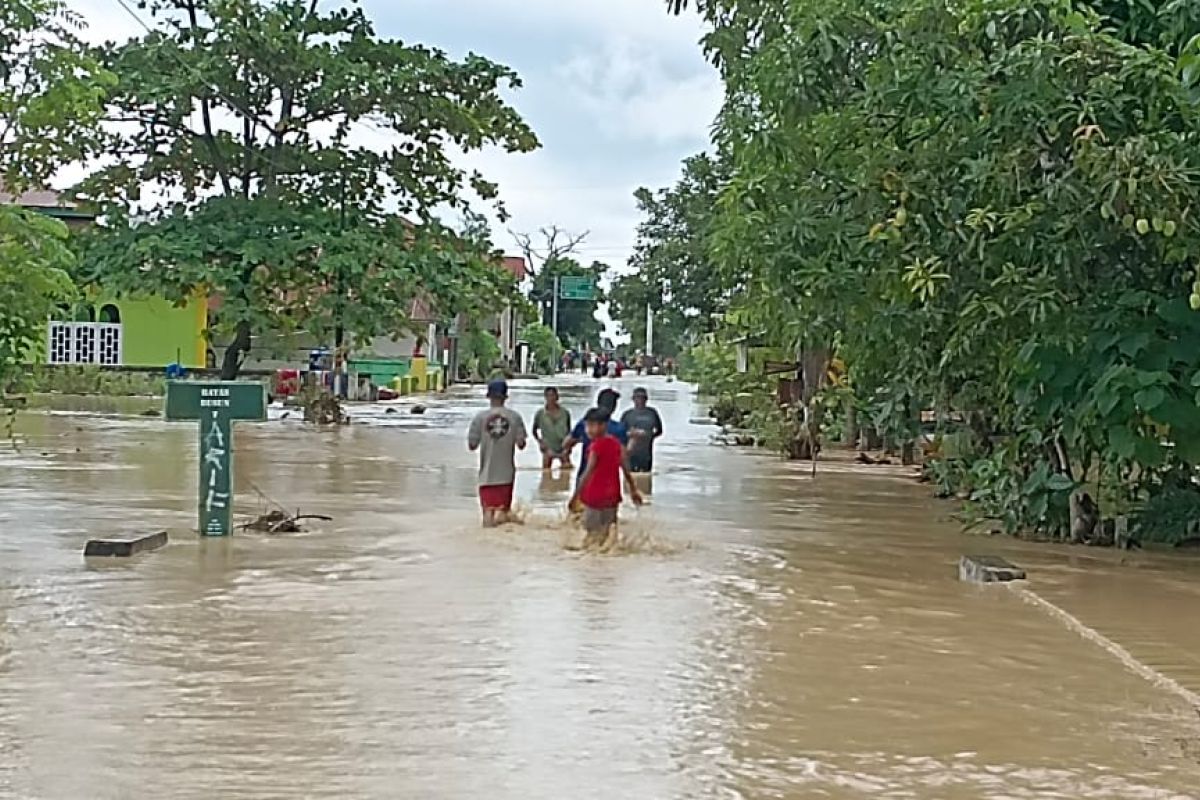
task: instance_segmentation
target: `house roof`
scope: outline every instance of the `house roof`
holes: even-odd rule
[[[503,258],[503,266],[508,271],[519,281],[523,281],[527,277],[528,271],[527,263],[523,257],[507,256]]]
[[[44,189],[27,191],[17,195],[7,191],[4,186],[0,184],[0,205],[15,205],[41,212],[54,217],[80,219],[93,219],[96,215],[80,210],[76,203],[66,200],[56,191]]]

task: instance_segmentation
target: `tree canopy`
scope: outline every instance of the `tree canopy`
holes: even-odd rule
[[[494,267],[496,255],[487,241],[456,234],[437,220],[440,213],[468,208],[472,197],[495,202],[498,188],[481,175],[455,166],[453,153],[493,146],[515,153],[537,147],[536,137],[501,96],[503,88],[520,86],[515,72],[475,54],[456,62],[441,51],[380,38],[357,2],[325,11],[313,0],[146,0],[153,27],[145,36],[101,49],[100,58],[121,80],[108,99],[108,119],[118,125],[111,144],[112,161],[86,180],[81,191],[106,211],[110,223],[88,250],[89,276],[125,291],[155,291],[180,301],[200,287],[222,298],[220,330],[235,334],[223,367],[226,378],[236,374],[254,331],[303,329],[319,336],[344,328],[361,337],[402,332],[417,289],[447,317],[469,305],[488,305],[512,286]]]
[[[707,252],[724,285],[733,289],[724,324],[739,333],[766,333],[767,343],[788,348],[827,347],[845,360],[856,399],[883,430],[911,437],[913,410],[935,407],[944,418],[970,421],[979,435],[980,456],[944,481],[956,492],[966,486],[984,511],[1010,525],[1063,533],[1069,490],[1097,478],[1117,509],[1187,482],[1200,462],[1200,319],[1187,306],[1200,307],[1198,193],[1198,45],[1195,3],[1076,3],[1065,0],[977,0],[957,5],[934,0],[701,0],[694,4],[713,26],[704,44],[726,83],[726,96],[714,142],[730,161],[707,239]]]
[[[729,292],[722,274],[717,270],[709,252],[709,238],[726,165],[724,160],[703,153],[684,161],[682,177],[674,186],[656,191],[641,188],[634,194],[644,218],[638,227],[635,251],[628,265],[632,271],[613,278],[610,314],[619,321],[637,349],[645,342],[647,306],[655,312],[655,354],[674,356],[688,343],[714,330],[719,315],[725,309]]]
[[[95,148],[104,89],[113,83],[113,76],[87,55],[76,35],[78,20],[59,0],[10,0],[0,5],[0,189],[18,199],[25,189],[42,187],[65,164],[88,156]],[[70,299],[73,289],[68,273],[75,261],[66,243],[67,229],[60,221],[8,204],[0,205],[0,395],[6,387],[15,369],[26,361],[34,344],[44,336],[45,325],[56,305]]]

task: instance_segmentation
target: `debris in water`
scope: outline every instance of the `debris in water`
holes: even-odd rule
[[[418,404],[411,407],[410,413],[414,415],[418,415],[425,414],[427,410],[424,405]]]
[[[346,425],[350,423],[350,419],[343,409],[339,398],[330,392],[321,390],[307,392],[304,398],[304,421],[322,426],[337,425]]]
[[[1023,580],[1027,577],[1025,571],[1002,558],[994,556],[968,556],[961,557],[959,565],[959,579],[965,581],[979,583],[1004,582],[1016,580]]]
[[[877,459],[872,457],[865,453],[859,453],[855,460],[857,463],[867,465],[891,465],[892,463],[891,459],[885,457]]]
[[[304,531],[299,523],[306,520],[332,521],[332,517],[313,514],[303,515],[298,511],[294,514],[290,514],[284,507],[270,498],[260,489],[252,483],[251,487],[263,502],[274,507],[274,509],[260,516],[252,522],[242,525],[240,529],[274,534],[279,533],[299,533]]]
[[[168,534],[164,531],[143,535],[125,539],[105,539],[89,540],[86,544],[84,553],[85,557],[130,557],[140,552],[154,550],[165,546],[168,542]]]
[[[299,533],[304,531],[299,522],[306,520],[332,521],[332,517],[312,514],[306,515],[297,514],[292,515],[280,510],[273,510],[242,526],[241,529],[271,534],[282,533]]]
[[[393,407],[390,407],[385,410],[385,414],[394,414],[398,413],[397,409]]]

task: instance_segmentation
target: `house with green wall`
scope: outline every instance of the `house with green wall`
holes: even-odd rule
[[[193,370],[207,365],[208,300],[199,293],[179,306],[161,297],[150,296],[117,298],[108,295],[101,289],[85,287],[81,302],[69,308],[64,307],[47,323],[46,334],[41,344],[30,356],[31,362],[56,364],[90,364],[113,367],[163,368],[174,363]],[[0,188],[0,204],[17,205],[61,220],[73,230],[92,224],[95,217],[51,191],[33,191],[14,196]]]
[[[153,296],[115,298],[96,292],[87,291],[83,302],[70,309],[64,309],[47,323],[47,335],[40,353],[35,354],[34,360],[42,363],[71,365],[90,364],[109,367],[160,368],[175,364],[191,369],[204,368],[207,363],[207,301],[199,294],[182,305],[176,305],[162,298]]]

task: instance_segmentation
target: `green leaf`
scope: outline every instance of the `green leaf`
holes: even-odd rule
[[[1075,482],[1067,475],[1060,473],[1054,473],[1047,482],[1047,488],[1053,491],[1059,492],[1071,490],[1075,487]]]
[[[1125,425],[1110,427],[1108,433],[1109,445],[1117,456],[1127,460],[1133,457],[1136,445],[1136,437]]]
[[[1139,332],[1125,336],[1121,339],[1119,347],[1120,351],[1125,355],[1132,358],[1142,351],[1150,343],[1150,334],[1143,332]]]
[[[1135,402],[1140,409],[1145,412],[1152,412],[1161,405],[1166,396],[1164,390],[1157,386],[1151,386],[1136,393],[1134,397]]]

